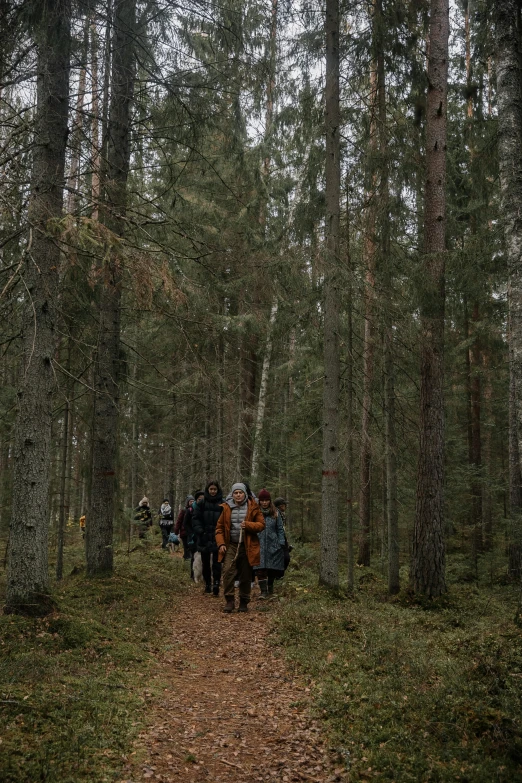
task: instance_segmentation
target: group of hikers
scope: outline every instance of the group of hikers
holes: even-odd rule
[[[191,561],[192,576],[195,553],[200,553],[205,592],[219,596],[222,581],[225,601],[224,612],[229,613],[235,611],[235,589],[239,588],[239,612],[247,612],[252,589],[257,577],[261,598],[268,598],[274,591],[274,580],[282,578],[290,560],[291,549],[285,532],[286,501],[282,496],[273,501],[269,490],[261,489],[256,497],[247,484],[240,482],[234,484],[225,499],[218,480],[210,480],[204,489],[187,496],[184,507],[180,508],[175,522],[172,508],[168,499],[164,499],[158,514],[162,538],[162,548],[167,549],[170,543],[182,542],[184,559]],[[142,539],[153,522],[148,498],[144,497],[139,504],[134,517],[139,535]]]

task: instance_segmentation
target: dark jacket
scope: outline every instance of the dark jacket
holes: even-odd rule
[[[184,525],[184,520],[187,509],[186,506],[180,510],[175,524],[174,531],[177,534],[182,538],[186,536],[186,533]]]
[[[204,553],[213,553],[217,552],[217,546],[215,538],[216,525],[222,511],[221,504],[223,499],[221,490],[218,485],[218,494],[212,497],[208,492],[208,484],[204,494],[204,502],[196,506],[192,519],[193,530],[196,542],[197,551]],[[214,486],[216,482],[211,482]]]

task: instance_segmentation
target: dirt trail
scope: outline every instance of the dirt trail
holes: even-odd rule
[[[135,758],[141,759],[125,769],[127,783],[137,783],[145,780],[190,783],[284,783],[292,781],[342,781],[341,771],[333,768],[321,730],[311,719],[307,711],[309,696],[304,687],[274,654],[267,642],[269,623],[265,602],[253,600],[247,614],[222,614],[223,599],[202,594],[201,586],[194,586],[189,593],[181,597],[176,606],[177,621],[172,633],[172,650],[165,654],[164,663],[168,669],[171,687],[160,703],[154,706],[149,728],[137,739]]]

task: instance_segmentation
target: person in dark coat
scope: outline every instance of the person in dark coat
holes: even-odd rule
[[[194,556],[197,550],[196,541],[193,525],[194,514],[196,510],[202,503],[204,499],[204,493],[201,489],[194,493],[194,499],[185,512],[184,525],[187,537],[187,546],[190,556],[190,576],[193,581],[195,581],[194,570]]]
[[[254,574],[257,576],[262,598],[267,598],[269,594],[273,594],[274,579],[283,577],[284,571],[284,548],[286,539],[282,519],[271,499],[271,495],[265,488],[259,492],[258,500],[265,522],[265,528],[259,535],[261,551],[259,565],[254,568]]]
[[[185,526],[185,515],[194,500],[194,495],[187,495],[185,506],[180,511],[178,515],[174,529],[174,531],[181,539],[184,551],[183,556],[184,560],[191,560],[191,554],[187,544],[187,534]]]
[[[206,485],[202,503],[197,505],[193,515],[192,523],[197,549],[201,554],[203,573],[205,584],[205,593],[211,593],[215,596],[219,595],[222,565],[218,560],[217,554],[218,550],[215,538],[216,525],[222,511],[221,505],[223,501],[222,490],[217,480],[211,480]]]
[[[168,499],[164,499],[159,511],[159,523],[162,536],[162,549],[167,549],[169,536],[173,529],[174,524],[173,517],[173,512]]]

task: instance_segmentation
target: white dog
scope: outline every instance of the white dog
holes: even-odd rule
[[[203,569],[201,555],[200,551],[194,554],[193,565],[193,575],[195,584],[199,584],[202,580],[203,576]]]

